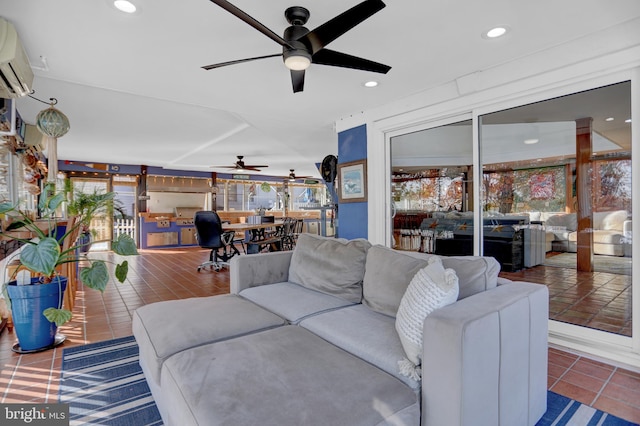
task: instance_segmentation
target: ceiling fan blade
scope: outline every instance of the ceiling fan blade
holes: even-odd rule
[[[322,49],[312,56],[312,61],[314,64],[318,64],[341,67],[381,73],[386,74],[392,67],[383,64],[328,49]]]
[[[275,54],[262,56],[236,60],[225,62],[204,66],[200,67],[206,70],[209,70],[235,64],[256,60],[268,58],[280,56],[281,57],[283,53],[278,53],[280,54]]]
[[[276,42],[281,45],[293,48],[291,45],[280,36],[246,13],[232,4],[225,0],[210,0],[216,4],[262,33]]]
[[[311,47],[314,54],[336,39],[386,6],[381,0],[366,0],[361,3],[348,10],[323,24],[301,37],[299,41],[307,41]]]
[[[293,91],[295,93],[303,91],[304,88],[305,70],[291,70],[291,76]]]

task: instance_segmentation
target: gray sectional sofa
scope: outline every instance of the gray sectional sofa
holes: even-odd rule
[[[398,252],[360,239],[351,241],[302,234],[293,251],[233,257],[230,268],[232,294],[161,302],[140,307],[134,314],[133,331],[140,348],[140,363],[166,425],[409,425],[448,426],[459,425],[488,426],[534,425],[546,410],[548,293],[546,286],[498,279],[499,265],[493,258],[474,257],[442,258],[442,265],[455,271],[459,288],[458,301],[429,313],[422,328],[421,379],[400,372],[399,362],[407,356],[395,325],[395,317],[409,283],[429,262],[429,254]]]

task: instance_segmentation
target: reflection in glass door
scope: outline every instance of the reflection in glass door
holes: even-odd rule
[[[523,262],[516,279],[546,283],[550,290],[550,319],[631,337],[632,252],[631,220],[632,214],[631,162],[632,155],[631,132],[631,82],[617,84],[480,116],[480,146],[483,171],[482,206],[485,225],[483,229],[484,251],[497,233],[511,227],[518,236],[504,245],[509,255]]]
[[[392,194],[392,214],[393,245],[397,249],[443,254],[473,254],[473,229],[471,225],[473,221],[472,150],[472,123],[470,119],[460,122],[410,133],[391,138]]]

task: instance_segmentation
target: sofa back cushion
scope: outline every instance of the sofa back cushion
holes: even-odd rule
[[[564,227],[569,231],[577,231],[577,215],[574,213],[566,213],[564,214],[557,214],[549,216],[545,222],[545,226]]]
[[[390,316],[395,317],[402,298],[413,276],[420,270],[427,266],[427,259],[412,257],[380,245],[375,245],[368,250],[363,286],[363,303],[373,310]]]
[[[402,252],[391,249],[381,245],[375,245],[368,250],[363,286],[363,303],[375,311],[395,317],[402,298],[411,280],[418,271],[427,266],[428,259],[434,255],[410,251]],[[465,298],[477,293],[496,287],[501,265],[493,257],[471,256],[454,256],[448,257],[442,256],[442,262],[445,268],[450,268],[455,271],[459,281],[459,291],[458,300]]]
[[[605,230],[618,231],[622,233],[623,229],[623,224],[627,219],[628,215],[627,211],[623,210],[617,210],[619,211],[599,212],[593,212],[593,230]]]
[[[354,303],[360,303],[362,296],[362,286],[365,270],[365,263],[367,252],[371,245],[367,240],[363,239],[346,240],[346,239],[323,237],[303,232],[299,237],[293,252],[289,269],[289,281],[311,289],[342,298]]]

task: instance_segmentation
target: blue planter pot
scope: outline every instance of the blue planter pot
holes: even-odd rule
[[[91,234],[89,233],[81,233],[78,238],[78,239],[76,243],[79,248],[79,252],[82,254],[85,254],[89,252],[91,245]]]
[[[67,277],[57,277],[51,283],[39,284],[39,278],[31,278],[31,285],[17,285],[14,280],[8,284],[7,289],[11,302],[11,307],[14,325],[20,346],[22,351],[35,351],[53,346],[55,340],[57,328],[56,324],[49,322],[43,314],[44,310],[48,308],[61,308],[64,291],[67,285]]]

